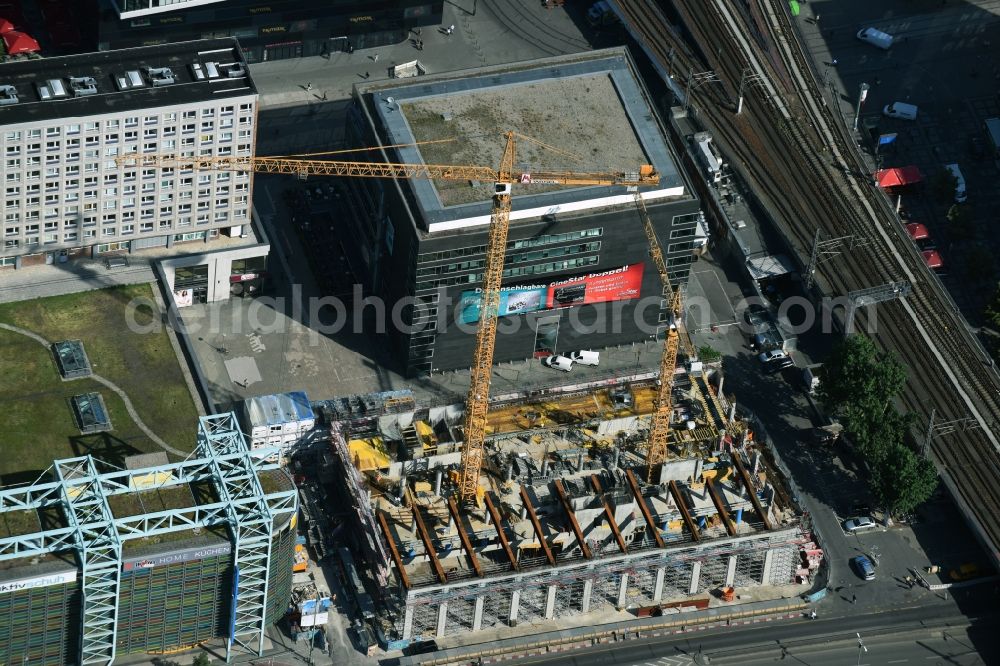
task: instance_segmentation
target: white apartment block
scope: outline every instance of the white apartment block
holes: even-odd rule
[[[245,172],[177,170],[118,164],[116,157],[161,153],[188,156],[248,156],[254,154],[258,95],[236,40],[216,39],[0,64],[0,185],[2,189],[0,267],[19,267],[52,261],[58,255],[98,254],[162,247],[189,241],[207,242],[221,233],[238,235],[250,223],[253,175]]]

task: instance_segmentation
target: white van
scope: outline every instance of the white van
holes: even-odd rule
[[[576,363],[583,365],[598,366],[599,364],[600,357],[598,352],[587,350],[580,350],[569,353],[569,358]]]
[[[565,372],[571,371],[574,363],[570,358],[560,355],[551,355],[541,360],[542,364],[547,367]]]
[[[955,203],[962,203],[967,200],[966,183],[958,164],[953,163],[944,165],[945,168],[955,177],[956,185],[954,199]]]
[[[884,50],[888,50],[892,45],[895,38],[891,35],[873,28],[869,27],[862,29],[856,34],[857,38],[872,45]]]
[[[894,102],[883,107],[883,114],[888,117],[910,120],[916,120],[918,112],[918,107],[914,105],[902,102]]]

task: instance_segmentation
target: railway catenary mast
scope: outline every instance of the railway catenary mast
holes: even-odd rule
[[[303,178],[312,175],[389,178],[435,178],[466,181],[477,180],[495,182],[486,254],[479,321],[466,406],[461,477],[459,491],[462,504],[475,503],[485,444],[488,404],[502,274],[510,219],[512,186],[516,183],[526,185],[537,183],[577,186],[604,185],[653,186],[659,183],[659,175],[651,165],[641,165],[637,171],[583,172],[565,171],[545,171],[515,172],[515,132],[504,133],[505,145],[499,169],[485,166],[425,164],[304,159],[248,156],[200,157],[171,154],[134,155],[117,158],[117,163],[163,168],[206,170],[244,171],[293,174]],[[658,268],[665,276],[661,253]],[[664,431],[663,444],[665,453],[666,435]]]

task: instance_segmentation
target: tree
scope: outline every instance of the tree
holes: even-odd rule
[[[819,389],[821,401],[840,416],[846,431],[870,471],[868,482],[873,493],[890,513],[911,511],[933,493],[937,484],[937,475],[933,465],[928,459],[915,453],[906,443],[906,435],[914,421],[914,415],[897,411],[892,401],[902,392],[906,379],[906,370],[892,354],[878,351],[873,342],[865,337],[855,335],[844,339],[834,347],[825,365],[825,378]]]
[[[984,313],[986,320],[986,325],[1000,332],[1000,285],[999,283],[991,301],[985,308]]]
[[[872,490],[889,513],[908,513],[928,499],[936,489],[938,482],[937,473],[931,461],[925,457],[916,453],[902,442],[896,442],[888,450],[885,459],[872,467]]]
[[[709,345],[704,345],[698,349],[698,353],[699,357],[703,362],[710,363],[718,360],[722,357],[721,353]]]
[[[206,654],[200,653],[194,657],[192,662],[192,666],[210,666],[212,660]]]
[[[851,404],[884,413],[885,407],[879,409],[877,405],[888,405],[892,399],[900,393],[906,381],[905,369],[895,356],[887,352],[879,352],[871,340],[861,335],[851,335],[835,345],[825,364],[825,377],[818,390],[819,398],[831,411],[839,412]]]

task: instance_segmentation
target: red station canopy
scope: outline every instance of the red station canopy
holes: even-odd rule
[[[912,222],[905,224],[906,230],[912,240],[916,241],[928,239],[930,236],[929,232],[926,226],[920,223]]]
[[[14,30],[14,26],[11,22],[4,18],[0,18],[0,35]]]
[[[876,172],[875,177],[879,187],[886,188],[898,187],[915,184],[923,181],[923,177],[917,166],[907,166],[903,167],[886,169]]]
[[[943,259],[937,250],[924,250],[922,253],[925,261],[929,268],[936,269],[943,267]]]
[[[17,55],[25,53],[36,53],[41,50],[38,42],[29,35],[25,33],[14,30],[1,34],[7,51],[11,55]]]

